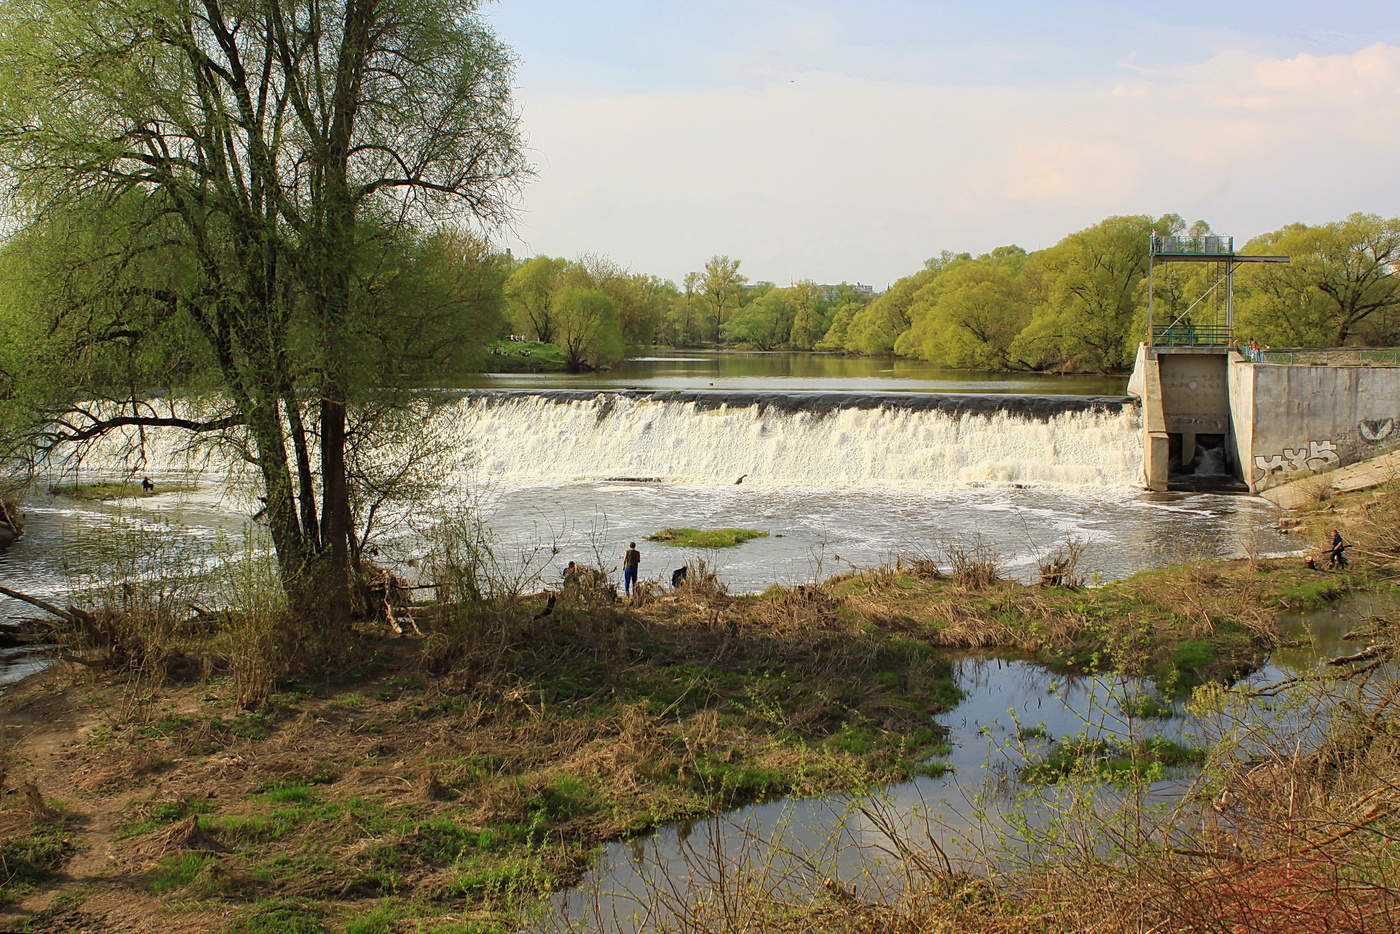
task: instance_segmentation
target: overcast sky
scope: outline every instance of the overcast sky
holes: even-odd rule
[[[536,168],[507,244],[519,255],[603,254],[633,270],[678,279],[716,253],[738,257],[752,279],[867,282],[881,288],[943,250],[981,252],[1009,242],[1037,250],[1108,215],[1175,212],[1243,240],[1293,221],[1320,223],[1358,211],[1400,215],[1400,21],[1392,2],[1046,2],[867,0],[852,3],[751,0],[502,0],[483,7],[498,34],[518,54],[517,93],[530,160]]]

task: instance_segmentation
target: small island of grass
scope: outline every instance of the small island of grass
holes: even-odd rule
[[[647,536],[648,540],[679,547],[710,548],[722,548],[736,546],[755,538],[767,537],[769,533],[765,531],[732,528],[710,529],[680,528],[667,528]]]
[[[144,489],[140,483],[106,481],[89,483],[55,484],[48,487],[48,492],[53,495],[60,495],[88,501],[101,501],[126,498],[139,498],[174,492],[188,492],[194,490],[195,486],[191,484],[157,483],[149,490]]]

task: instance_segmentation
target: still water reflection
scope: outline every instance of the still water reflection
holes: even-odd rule
[[[960,393],[1013,393],[1087,395],[1122,395],[1126,390],[1126,376],[1058,375],[1027,373],[997,374],[939,368],[920,361],[892,358],[848,357],[834,354],[680,351],[664,351],[625,360],[606,372],[585,374],[487,374],[459,383],[465,388],[566,389],[709,389],[739,391],[809,391],[813,392],[900,391]]]

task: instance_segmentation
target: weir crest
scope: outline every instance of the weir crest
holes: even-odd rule
[[[473,392],[462,395],[453,429],[477,450],[479,474],[505,483],[622,479],[711,484],[747,483],[764,486],[906,488],[1017,483],[1085,487],[1135,486],[1141,475],[1140,417],[1136,407],[1116,397],[899,394],[642,392]]]
[[[1136,487],[1141,477],[1141,421],[1138,406],[1125,398],[967,394],[578,391],[470,391],[445,393],[429,425],[402,443],[407,448],[436,445],[454,453],[443,469],[466,490],[485,482],[497,487],[616,480],[732,486],[739,478],[755,487],[913,489],[1020,484],[1072,488]],[[189,472],[215,476],[230,473],[229,463],[217,454],[192,461],[184,451],[189,437],[175,428],[145,431],[145,462],[134,469],[126,459],[137,438],[110,436],[85,456],[81,470],[88,475],[146,473],[169,476]]]

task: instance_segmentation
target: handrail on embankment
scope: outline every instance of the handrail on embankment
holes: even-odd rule
[[[1400,366],[1400,348],[1305,348],[1270,349],[1263,351],[1261,362],[1288,365],[1375,366]]]

